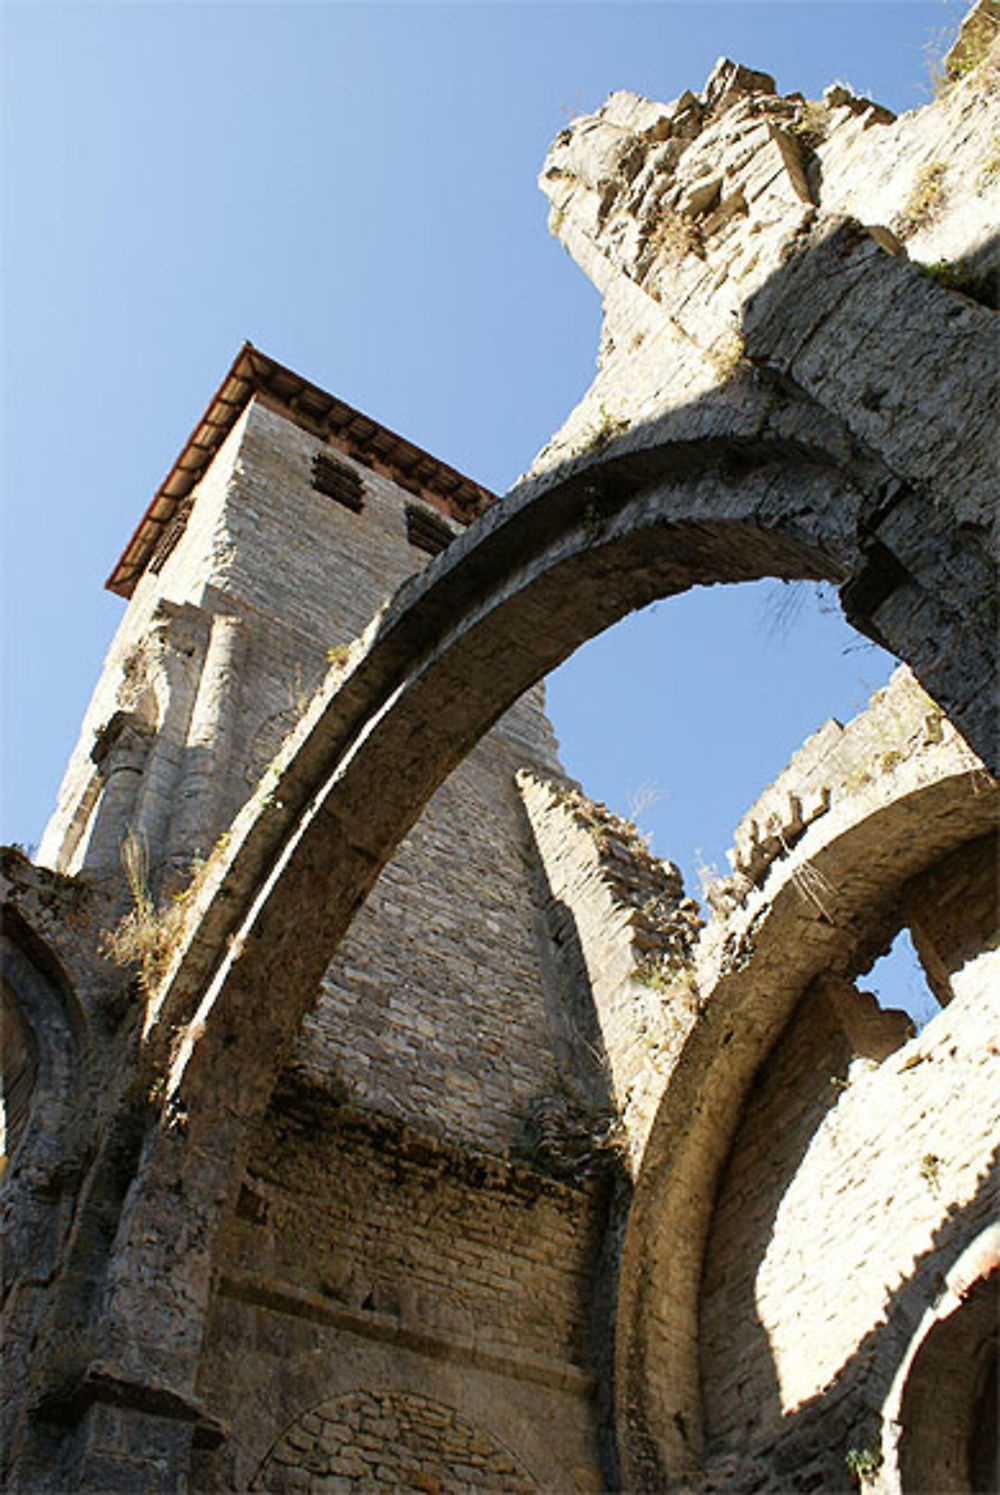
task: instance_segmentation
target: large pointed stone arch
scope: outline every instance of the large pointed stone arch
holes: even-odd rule
[[[210,1272],[212,1224],[239,1175],[246,1127],[264,1107],[280,1057],[309,1005],[331,953],[387,858],[437,785],[515,697],[583,642],[635,607],[694,585],[772,577],[825,577],[842,584],[864,564],[857,541],[859,515],[883,476],[870,461],[851,472],[825,452],[804,450],[792,442],[728,437],[642,448],[642,432],[631,434],[630,451],[587,463],[554,485],[537,485],[489,514],[422,576],[406,584],[370,630],[346,679],[328,679],[294,738],[240,819],[194,910],[194,927],[158,1005],[150,1035],[184,1026],[175,1050],[162,1125],[149,1140],[110,1272],[110,1340],[123,1355],[125,1374],[163,1379],[190,1393]],[[172,1312],[166,1342],[155,1346],[132,1338],[132,1299],[152,1271]],[[179,1253],[156,1224],[165,1195],[180,1185],[189,1199],[194,1253]],[[220,948],[226,955],[214,972],[208,962]]]

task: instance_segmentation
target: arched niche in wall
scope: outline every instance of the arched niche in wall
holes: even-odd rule
[[[14,1162],[14,1153],[38,1143],[50,1147],[76,1087],[75,1064],[83,1038],[84,1024],[64,971],[50,948],[13,909],[5,909],[2,942],[2,984],[4,1059],[2,1078],[7,1160]]]
[[[921,1320],[897,1374],[889,1404],[884,1447],[888,1488],[896,1495],[918,1495],[931,1489],[943,1495],[988,1495],[996,1489],[1000,1465],[998,1450],[998,1330],[1000,1326],[1000,1227],[992,1225],[968,1246],[939,1285],[939,1294]]]
[[[997,1343],[1000,1302],[1000,1272],[1000,1268],[969,1286],[960,1303],[928,1332],[912,1364],[903,1393],[900,1415],[902,1429],[899,1444],[900,1479],[904,1495],[933,1490],[942,1495],[988,1495],[997,1488],[998,1468]]]
[[[789,1430],[788,1413],[812,1403],[812,1411],[792,1416],[799,1429],[807,1416],[821,1414],[822,1389],[845,1375],[876,1403],[887,1391],[884,1377],[850,1365],[854,1352],[878,1321],[883,1290],[910,1259],[924,1258],[946,1201],[957,1184],[963,1199],[974,1186],[973,1170],[959,1183],[955,1165],[964,1148],[975,1157],[992,1131],[988,1082],[966,1089],[989,1027],[974,1027],[988,1012],[997,977],[996,835],[971,838],[887,894],[885,917],[891,935],[902,913],[922,923],[926,1012],[936,999],[957,1002],[955,1032],[948,1017],[926,1029],[910,1063],[893,1053],[915,1034],[906,1013],[882,1011],[871,994],[854,989],[846,975],[866,987],[867,953],[813,979],[751,1084],[721,1177],[706,1244],[699,1310],[699,1355],[707,1458],[750,1454]],[[830,1448],[827,1481],[841,1473],[845,1450]],[[946,1115],[964,1117],[947,1132]],[[878,898],[868,914],[877,929]]]

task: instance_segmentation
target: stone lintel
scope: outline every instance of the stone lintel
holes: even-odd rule
[[[37,1407],[38,1415],[44,1420],[67,1425],[77,1423],[94,1404],[101,1404],[158,1417],[194,1424],[194,1440],[197,1447],[216,1447],[228,1438],[228,1430],[220,1420],[208,1414],[199,1403],[181,1395],[169,1387],[150,1382],[138,1382],[124,1376],[105,1362],[93,1362],[74,1383],[42,1398]]]

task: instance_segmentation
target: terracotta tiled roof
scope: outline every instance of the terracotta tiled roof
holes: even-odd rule
[[[105,585],[113,592],[129,598],[168,528],[186,522],[187,499],[246,406],[255,397],[280,412],[330,446],[391,479],[458,521],[469,522],[495,501],[496,495],[384,426],[286,368],[247,342],[243,346],[147,509]]]

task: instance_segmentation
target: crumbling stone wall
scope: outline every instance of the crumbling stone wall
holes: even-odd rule
[[[576,984],[583,987],[580,1018],[584,1045],[603,1081],[597,1100],[611,1104],[622,1150],[630,1158],[640,1157],[665,1075],[670,1070],[698,1012],[692,952],[700,921],[694,901],[685,896],[679,868],[653,857],[634,826],[573,790],[523,771],[518,779],[544,871],[547,918],[572,991],[571,961],[576,965]]]
[[[736,873],[716,890],[717,909],[693,955],[703,1010],[665,1084],[642,1161],[623,1259],[618,1332],[619,1411],[629,1488],[656,1489],[672,1476],[693,1490],[741,1488],[746,1479],[786,1490],[851,1489],[851,1458],[886,1468],[875,1488],[896,1489],[894,1382],[934,1283],[996,1212],[995,1123],[1000,1026],[997,1004],[997,907],[985,933],[985,897],[969,904],[979,952],[965,967],[966,987],[914,1038],[904,1014],[884,1013],[851,983],[891,942],[911,906],[911,888],[934,885],[941,867],[960,885],[982,882],[987,833],[995,857],[996,784],[967,761],[967,750],[903,670],[854,723],[822,727],[742,821],[732,858]]]
[[[842,591],[847,617],[913,664],[922,681],[991,762],[996,762],[993,667],[996,542],[991,409],[995,384],[994,312],[963,291],[995,300],[1000,192],[992,142],[1000,103],[995,44],[935,104],[900,119],[837,84],[819,102],[778,95],[772,78],[722,59],[700,92],[660,104],[623,91],[559,134],[539,180],[551,203],[550,227],[601,292],[604,316],[600,370],[591,388],[535,464],[538,475],[607,454],[723,432],[788,438],[799,419],[798,442],[830,442],[837,427],[855,448],[885,462],[880,496],[861,507],[856,532],[867,564]],[[914,646],[921,628],[937,637],[936,655],[918,662]],[[963,610],[971,629],[959,657],[956,631]]]

